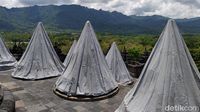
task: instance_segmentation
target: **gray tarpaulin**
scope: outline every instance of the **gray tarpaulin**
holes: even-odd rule
[[[66,57],[63,63],[64,66],[67,67],[72,58],[72,53],[75,49],[75,48],[77,41],[75,39],[69,51],[68,52]]]
[[[57,90],[58,90],[64,93],[69,96],[83,95],[84,96],[98,96],[106,94],[118,87],[117,83],[112,76],[111,72],[109,69],[107,64],[103,53],[99,44],[92,26],[89,21],[87,21],[82,32],[80,37],[77,43],[71,60],[68,66],[63,73],[59,78],[57,81],[55,86]]]
[[[154,48],[143,70],[137,83],[133,89],[126,95],[123,101],[120,106],[115,112],[165,112],[169,111],[169,106],[175,107],[179,106],[190,107],[200,107],[200,74],[197,68],[183,39],[174,20],[169,20],[157,43]],[[173,110],[173,112],[187,112],[185,111],[177,111]],[[200,112],[198,111],[192,110],[191,112]]]
[[[15,70],[12,74],[12,76],[18,78],[35,80],[36,79],[40,79],[57,76],[60,75],[63,70],[64,67],[58,57],[49,38],[47,33],[44,28],[43,24],[40,22],[39,22],[36,28],[28,45]]]
[[[119,51],[115,42],[113,42],[111,47],[106,56],[106,60],[110,69],[113,72],[111,73],[115,76],[113,76],[118,83],[124,85],[126,85],[132,82],[133,81],[132,77],[131,77],[129,72],[128,69],[127,69],[122,57],[120,51]]]
[[[6,67],[4,66],[10,67],[14,66],[16,63],[16,59],[15,59],[7,48],[1,37],[0,38],[0,67]]]

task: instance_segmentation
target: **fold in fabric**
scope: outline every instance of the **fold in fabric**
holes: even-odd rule
[[[115,112],[167,112],[167,107],[170,106],[175,107],[179,106],[190,107],[200,107],[200,74],[195,64],[185,43],[182,37],[174,20],[169,20],[164,30],[160,36],[158,41],[153,50],[145,66],[137,83],[134,88],[130,90],[119,107]],[[199,110],[195,109],[190,112],[199,112]],[[181,110],[178,112],[186,112]],[[177,112],[174,109],[173,112]]]
[[[112,76],[111,72],[109,69],[102,51],[97,39],[94,31],[89,21],[85,23],[85,25],[80,37],[77,43],[74,51],[72,54],[72,58],[69,64],[61,76],[60,76],[55,85],[55,88],[65,94],[69,96],[75,96],[79,95],[86,96],[97,96],[104,95],[112,91],[118,87],[117,83]]]
[[[64,66],[67,67],[72,58],[72,53],[75,49],[75,47],[77,42],[78,41],[74,40],[72,45],[69,51],[68,52],[66,57],[63,63]]]
[[[33,80],[47,78],[57,76],[59,76],[62,72],[64,68],[61,61],[60,61],[58,56],[57,55],[49,38],[47,33],[44,28],[43,24],[40,22],[39,22],[36,28],[28,45],[16,68],[12,74],[13,77],[18,78],[25,79],[29,79]]]

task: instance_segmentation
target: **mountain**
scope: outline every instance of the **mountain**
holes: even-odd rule
[[[62,5],[60,6],[51,5],[47,6],[35,6],[19,8],[14,8],[8,9],[4,7],[0,7],[0,31],[8,31],[27,32],[32,31],[35,26],[36,26],[37,22],[42,21],[49,32],[50,31],[58,32],[73,31],[80,31],[82,28],[86,20],[90,20],[94,27],[96,31],[100,32],[123,33],[128,33],[141,34],[145,33],[156,34],[160,33],[169,18],[157,15],[151,16],[134,16],[136,15],[128,16],[123,14],[115,11],[111,12],[101,10],[97,10],[77,5]],[[193,18],[191,19],[177,19],[177,23],[180,27],[181,31],[184,33],[200,33],[200,18]]]

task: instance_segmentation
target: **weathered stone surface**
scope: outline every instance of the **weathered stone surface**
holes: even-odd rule
[[[24,108],[16,108],[15,112],[26,112],[28,111]]]
[[[25,105],[23,101],[21,100],[19,100],[15,102],[15,108],[21,108],[25,107]]]
[[[0,110],[7,112],[15,112],[15,102],[14,97],[10,91],[6,90],[4,90],[3,94],[4,92],[4,94],[2,102],[0,106]]]
[[[48,79],[44,80],[32,81],[25,81],[14,79],[10,77],[10,72],[0,72],[0,81],[2,84],[6,84],[14,91],[12,91],[16,100],[16,112],[80,112],[113,112],[120,104],[126,93],[134,86],[132,85],[125,87],[120,87],[118,94],[113,97],[103,100],[99,101],[87,102],[82,102],[70,101],[63,99],[59,97],[53,93],[52,89],[57,79],[57,78]],[[24,106],[19,103],[23,100]],[[16,88],[23,88],[21,89],[14,89]]]

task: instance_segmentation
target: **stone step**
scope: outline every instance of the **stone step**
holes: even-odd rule
[[[5,82],[7,83],[2,83],[2,84],[6,89],[7,87],[7,91],[10,91],[11,94],[14,94],[12,98],[14,99],[14,103],[13,101],[14,104],[12,108],[14,108],[15,112],[27,112],[27,109],[26,111],[25,106],[24,101],[23,101],[17,97],[14,93],[16,93],[24,90],[24,89],[14,82]]]

